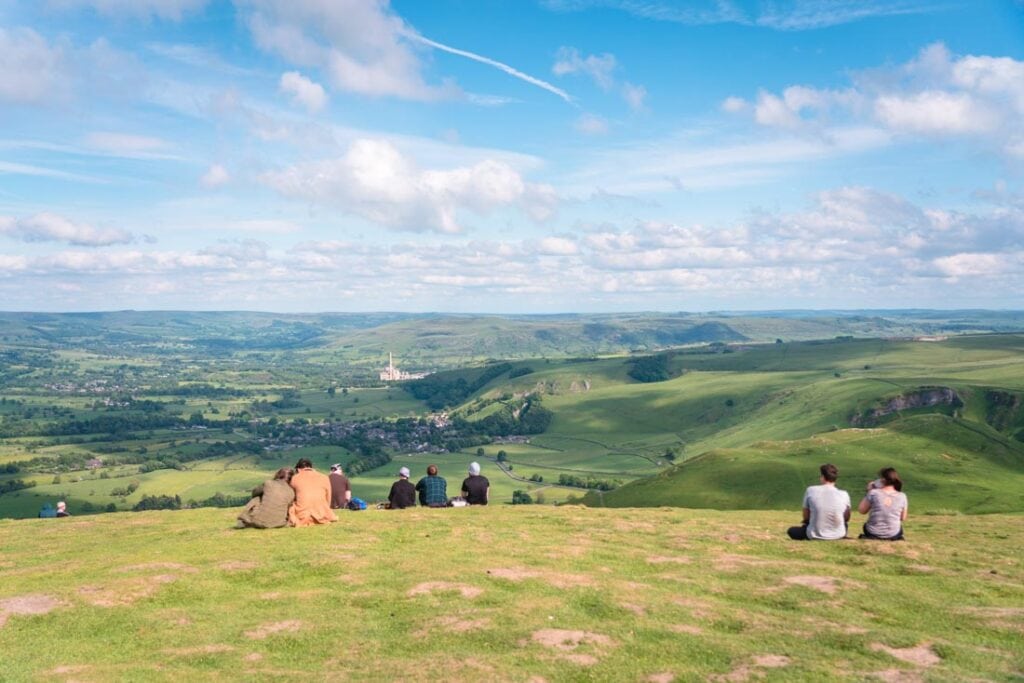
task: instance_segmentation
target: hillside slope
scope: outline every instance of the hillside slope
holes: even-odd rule
[[[0,648],[4,681],[211,680],[543,680],[547,681],[696,680],[1012,680],[1024,674],[1020,637],[1024,626],[1024,516],[911,516],[907,543],[795,543],[783,539],[794,513],[642,510],[497,506],[485,509],[348,512],[332,527],[267,531],[231,530],[232,512],[208,510],[107,515],[85,519],[0,521]]]

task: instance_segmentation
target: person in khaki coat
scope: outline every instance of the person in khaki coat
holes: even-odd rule
[[[277,528],[287,526],[289,522],[289,509],[295,498],[295,492],[289,484],[292,472],[289,468],[281,468],[276,473],[273,479],[268,480],[253,490],[253,497],[238,516],[238,527],[271,528]]]
[[[333,522],[337,521],[337,517],[330,506],[331,496],[331,484],[328,476],[313,470],[311,461],[304,458],[298,461],[296,465],[296,471],[291,480],[291,486],[295,492],[295,500],[289,511],[289,521],[292,526],[300,527]]]

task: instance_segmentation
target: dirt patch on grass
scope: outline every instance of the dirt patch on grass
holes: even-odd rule
[[[768,560],[742,555],[725,553],[713,558],[714,568],[718,571],[735,571],[751,567],[760,567],[772,564],[774,563]]]
[[[861,588],[864,586],[857,582],[845,579],[841,579],[834,577],[806,575],[786,576],[783,581],[787,584],[805,587],[831,595],[836,594],[841,587],[846,588]]]
[[[418,638],[428,637],[432,633],[439,631],[458,633],[462,633],[486,629],[491,626],[491,620],[486,617],[475,619],[464,619],[457,616],[448,616],[430,620],[429,627],[416,631],[413,635]]]
[[[177,656],[193,656],[207,654],[216,654],[230,652],[235,649],[233,646],[225,644],[210,644],[208,645],[185,648],[170,648],[161,650],[162,653]]]
[[[245,571],[255,569],[259,567],[259,563],[252,561],[227,561],[216,565],[219,570],[231,572],[234,571]]]
[[[263,659],[263,655],[260,653],[253,652],[255,653],[250,653],[243,657],[243,660],[249,662],[258,662]]]
[[[506,568],[494,568],[487,570],[487,574],[494,577],[516,582],[533,579],[540,580],[554,587],[564,589],[578,587],[591,587],[597,584],[591,576],[554,572],[550,572],[520,567],[508,567]]]
[[[119,569],[120,572],[132,573],[137,572],[168,571],[177,571],[189,573],[194,573],[198,571],[195,567],[186,564],[173,562],[153,562],[126,566]]]
[[[114,607],[131,605],[137,601],[151,596],[156,593],[162,585],[176,581],[179,577],[168,574],[162,574],[149,577],[120,581],[108,586],[83,586],[78,589],[78,593],[85,601],[94,606],[101,607]]]
[[[646,558],[647,563],[656,565],[663,564],[690,564],[692,560],[688,557],[684,556],[654,556]]]
[[[872,643],[869,648],[874,651],[883,652],[899,660],[921,667],[929,667],[939,664],[942,660],[931,648],[930,644],[926,643],[910,648],[892,648],[880,643]]]
[[[896,669],[889,669],[869,674],[870,678],[890,683],[920,683],[924,680],[918,673]]]
[[[698,626],[687,624],[675,624],[668,626],[668,630],[669,630],[675,633],[691,635],[700,635],[704,633],[703,629]]]
[[[407,596],[412,597],[424,594],[429,594],[435,592],[442,592],[457,591],[465,598],[475,598],[483,593],[483,589],[478,587],[465,584],[436,581],[434,582],[426,582],[419,584],[408,591]]]
[[[0,628],[4,625],[10,616],[17,615],[22,615],[26,616],[46,614],[65,604],[53,596],[38,594],[28,594],[30,595],[17,596],[0,600]]]
[[[297,632],[303,628],[305,623],[299,620],[286,620],[288,621],[275,622],[262,625],[252,630],[244,632],[245,636],[250,639],[259,640],[265,639],[272,635],[280,633],[293,633]]]
[[[552,629],[542,629],[533,633],[531,637],[533,641],[549,648],[564,651],[573,651],[583,645],[592,645],[598,647],[609,647],[615,644],[613,640],[606,635],[578,630]]]
[[[89,665],[60,665],[48,672],[49,675],[62,676],[81,674],[89,671],[92,667]]]
[[[644,679],[650,683],[672,683],[676,680],[675,674],[668,672],[650,674]]]
[[[621,608],[630,612],[631,612],[637,616],[642,617],[646,615],[646,609],[642,606],[635,603],[627,602],[623,602],[619,604]]]
[[[754,657],[750,663],[739,666],[728,673],[711,675],[707,680],[725,683],[742,683],[749,680],[753,677],[762,677],[763,673],[760,669],[785,667],[791,663],[790,658],[782,655],[760,655]]]

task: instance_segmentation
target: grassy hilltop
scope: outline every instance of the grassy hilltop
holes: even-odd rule
[[[106,515],[58,520],[0,521],[0,678],[6,681],[336,680],[683,681],[1019,680],[1024,674],[1024,566],[1024,516],[910,516],[907,543],[794,543],[783,539],[794,513],[697,511],[677,509],[626,510],[499,506],[482,509],[349,512],[329,528],[233,531],[233,512],[209,510]]]

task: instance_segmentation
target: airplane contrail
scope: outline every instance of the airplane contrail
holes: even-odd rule
[[[547,82],[529,75],[503,63],[481,55],[442,44],[410,31],[403,34],[409,39],[439,50],[463,57],[492,66],[514,77],[553,93],[568,103],[573,104],[573,98],[563,90]]]

